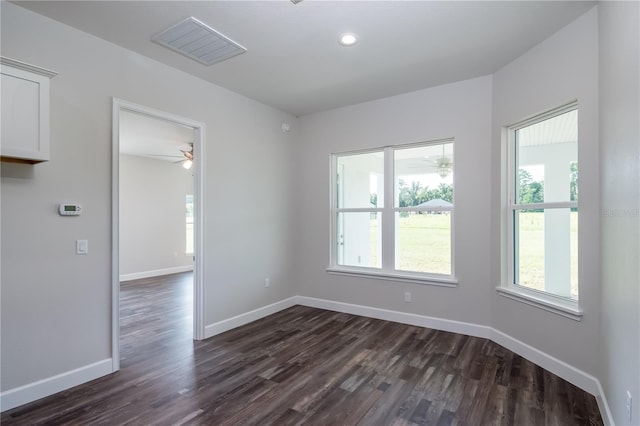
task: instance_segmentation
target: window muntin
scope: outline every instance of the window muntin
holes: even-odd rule
[[[387,274],[413,275],[426,277],[453,276],[452,216],[453,212],[453,141],[448,140],[417,145],[392,147],[366,153],[342,154],[333,156],[334,175],[332,217],[332,263],[333,267],[371,268]],[[385,203],[385,199],[393,199],[393,204]]]
[[[578,300],[578,251],[577,247],[578,231],[578,158],[577,154],[578,134],[578,112],[576,103],[532,119],[510,128],[510,210],[508,229],[510,245],[509,285],[517,289],[531,290],[573,301]]]

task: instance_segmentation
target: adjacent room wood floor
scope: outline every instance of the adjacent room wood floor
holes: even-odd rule
[[[297,306],[199,343],[192,340],[191,299],[192,274],[188,273],[135,281],[122,284],[121,311],[121,371],[5,413],[1,417],[2,425],[27,424],[181,425],[186,424],[226,425],[526,425],[602,425],[594,397],[496,344],[484,339],[317,309]]]

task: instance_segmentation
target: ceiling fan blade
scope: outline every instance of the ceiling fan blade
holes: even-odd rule
[[[183,154],[184,157],[188,160],[193,161],[193,146],[194,145],[190,144],[190,149],[188,150],[180,150]]]
[[[161,157],[179,158],[181,158],[181,156],[177,155],[171,155],[153,154],[147,154],[148,156]]]

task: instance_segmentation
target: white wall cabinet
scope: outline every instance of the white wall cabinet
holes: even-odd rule
[[[49,70],[0,56],[1,129],[0,152],[2,161],[20,162],[33,164],[49,160],[49,82],[57,73]]]

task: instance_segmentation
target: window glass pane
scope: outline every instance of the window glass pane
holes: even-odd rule
[[[383,207],[384,187],[384,152],[376,152],[372,153],[342,156],[337,157],[336,165],[337,169],[336,208],[379,208]]]
[[[570,273],[571,277],[571,298],[578,300],[578,212],[571,209],[570,218],[570,249],[571,269]]]
[[[514,283],[529,288],[544,291],[544,214],[543,210],[538,210],[534,211],[514,211],[515,251],[515,272]]]
[[[395,218],[396,233],[395,266],[396,270],[451,275],[451,212],[435,212],[421,211],[419,212],[397,212]]]
[[[557,209],[519,210],[514,211],[514,237],[515,255],[514,283],[521,286],[536,290],[544,291],[558,296],[577,299],[578,295],[577,269],[578,265],[577,236],[577,228],[578,212],[573,212],[566,207]]]
[[[185,254],[192,254],[194,251],[194,234],[193,227],[194,229],[193,213],[193,196],[193,194],[186,195],[186,241]]]
[[[453,142],[402,149],[395,149],[394,154],[394,203],[395,207],[408,207],[417,206],[434,207],[451,206],[453,201]]]
[[[577,165],[578,111],[573,110],[528,126],[515,131],[516,175],[516,197],[518,204],[577,201],[577,187],[578,169]]]
[[[343,212],[337,214],[337,221],[336,225],[337,239],[336,237],[337,249],[336,251],[337,257],[336,261],[338,265],[351,266],[372,267],[377,268],[381,268],[381,255],[382,251],[381,242],[381,214],[374,212]]]

